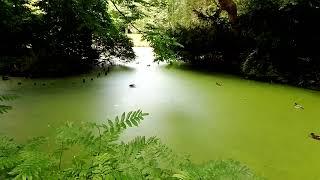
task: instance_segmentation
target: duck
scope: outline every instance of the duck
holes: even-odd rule
[[[315,133],[310,133],[311,138],[315,139],[316,140],[320,140],[320,135],[316,135]]]
[[[150,67],[152,65],[148,64],[147,67]]]
[[[22,83],[20,82],[16,83],[19,85],[22,85]]]
[[[298,104],[298,103],[295,102],[294,104],[294,108],[299,109],[305,110],[304,109],[304,107],[303,106]]]
[[[91,81],[93,81],[93,78],[91,78]]]
[[[84,79],[82,81],[84,84],[86,80]]]
[[[136,85],[134,84],[130,84],[129,87],[132,88],[136,88]]]
[[[223,85],[217,82],[216,83],[217,86],[221,86]]]

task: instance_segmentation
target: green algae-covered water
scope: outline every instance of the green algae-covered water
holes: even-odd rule
[[[0,82],[1,92],[18,94],[20,98],[7,104],[13,105],[14,109],[9,113],[0,116],[0,133],[13,137],[20,141],[24,141],[29,138],[42,135],[49,136],[53,134],[55,128],[60,126],[67,121],[90,121],[101,122],[121,112],[140,109],[151,114],[138,128],[133,128],[125,132],[122,140],[127,140],[139,135],[152,136],[157,136],[175,151],[191,155],[191,159],[196,162],[200,162],[217,159],[227,159],[231,158],[242,162],[259,174],[269,179],[282,180],[286,179],[295,180],[320,180],[320,141],[314,140],[307,136],[312,132],[320,133],[320,92],[246,80],[226,75],[215,74],[176,68],[169,68],[164,65],[152,64],[147,66],[152,60],[152,53],[150,48],[137,48],[138,62],[123,66],[114,67],[109,75],[96,78],[96,73],[91,75],[58,79],[14,79]],[[295,101],[304,106],[304,110],[294,108]],[[136,83],[136,88],[128,88],[131,83]],[[86,83],[82,83],[82,78],[86,78]],[[22,86],[16,83],[22,81]],[[215,84],[219,82],[222,86]]]

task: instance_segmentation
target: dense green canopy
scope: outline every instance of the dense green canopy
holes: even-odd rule
[[[315,25],[315,20],[320,18],[320,0],[240,0],[236,1],[238,12],[237,22],[230,22],[226,12],[220,14],[220,10],[219,4],[214,1],[206,1],[184,0],[180,1],[168,0],[166,21],[161,24],[153,24],[149,26],[149,33],[146,37],[154,48],[157,55],[157,59],[162,61],[179,60],[189,63],[199,65],[205,65],[219,71],[230,72],[256,79],[286,83],[312,88],[319,88],[320,58],[320,50],[318,45],[320,42],[319,26]]]
[[[126,59],[132,59],[134,56],[132,49],[132,44],[117,25],[108,12],[108,1],[98,0],[74,0],[70,1],[64,0],[47,0],[31,2],[24,0],[6,0],[1,2],[0,19],[0,37],[2,41],[0,43],[0,55],[2,62],[5,61],[6,68],[1,69],[5,71],[31,73],[39,73],[43,74],[48,71],[54,74],[60,73],[65,74],[72,69],[80,70],[95,62],[103,55],[107,58],[116,57]]]

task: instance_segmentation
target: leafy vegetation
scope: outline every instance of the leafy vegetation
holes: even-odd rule
[[[236,1],[238,9],[238,20],[234,23],[230,23],[226,13],[220,14],[221,9],[215,1],[202,1],[186,0],[180,1],[168,0],[165,12],[168,14],[164,23],[152,26],[148,39],[158,56],[157,60],[161,61],[174,59],[197,65],[204,65],[219,71],[229,72],[239,74],[249,78],[284,83],[288,83],[299,86],[320,89],[319,79],[318,75],[320,71],[319,60],[319,49],[317,45],[320,41],[319,30],[314,20],[320,17],[320,0],[268,0],[264,1],[254,0],[242,0]]]
[[[0,95],[0,102],[9,101],[16,99],[18,97],[15,95]],[[7,111],[12,109],[12,107],[10,106],[0,104],[0,114],[3,114],[9,112]]]
[[[28,75],[62,75],[85,71],[100,61],[97,60],[103,57],[106,60],[116,57],[127,61],[134,58],[134,54],[132,48],[133,44],[120,28],[115,22],[115,17],[111,17],[108,10],[109,1],[97,0],[84,1],[82,0],[69,1],[65,0],[52,1],[48,0],[39,1],[19,0],[6,0],[0,2],[0,36],[1,40],[0,45],[0,73],[5,74]]]
[[[233,160],[219,161],[214,161],[199,165],[193,164],[186,157],[175,154],[155,137],[148,138],[142,137],[138,137],[128,142],[119,142],[119,137],[124,130],[130,127],[138,126],[147,114],[139,110],[123,114],[102,124],[92,123],[85,123],[77,124],[69,122],[63,127],[58,129],[55,138],[55,145],[48,150],[43,150],[45,145],[48,143],[48,138],[39,137],[31,140],[24,144],[18,144],[8,137],[0,136],[0,178],[3,179],[115,179],[247,179],[259,179],[248,168]]]

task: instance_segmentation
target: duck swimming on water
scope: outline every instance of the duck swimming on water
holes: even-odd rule
[[[303,106],[298,104],[298,103],[295,102],[294,104],[294,108],[299,109],[305,110],[304,109],[304,107]]]
[[[132,88],[136,88],[136,85],[134,84],[130,84],[129,87]]]
[[[311,138],[312,138],[316,140],[320,140],[320,136],[315,134],[316,133],[310,133]]]

